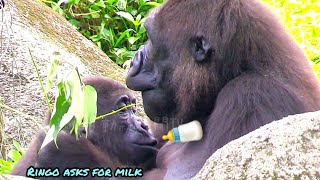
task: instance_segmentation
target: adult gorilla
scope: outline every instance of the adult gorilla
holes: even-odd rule
[[[145,23],[149,39],[144,47],[140,48],[134,59],[127,77],[127,87],[142,92],[144,107],[147,114],[155,122],[174,121],[178,124],[185,123],[197,119],[202,123],[204,130],[204,136],[201,141],[181,144],[168,143],[158,152],[156,174],[165,179],[188,179],[197,173],[211,154],[227,143],[258,128],[263,125],[288,115],[318,110],[320,106],[320,93],[318,83],[308,62],[302,51],[288,35],[268,9],[255,0],[168,0],[163,6],[155,10],[150,14]]]

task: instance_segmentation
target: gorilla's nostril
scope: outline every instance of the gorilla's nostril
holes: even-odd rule
[[[141,122],[141,126],[144,130],[148,131],[149,129],[149,128],[145,123]]]
[[[132,76],[131,77],[135,76],[140,72],[143,62],[143,53],[140,51],[138,51],[130,65],[131,67],[129,71],[129,72],[128,76]]]
[[[133,65],[133,59],[130,63],[130,69]]]
[[[150,143],[151,146],[153,146],[157,145],[158,141],[155,139],[153,139]]]

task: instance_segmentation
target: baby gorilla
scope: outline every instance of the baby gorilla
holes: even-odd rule
[[[39,152],[42,143],[45,137],[45,133],[41,131],[31,144],[29,149],[18,163],[14,167],[10,174],[26,176],[27,169],[31,166],[39,168],[54,168],[58,167],[60,171],[60,179],[65,178],[61,176],[65,168],[85,168],[108,167],[114,170],[118,167],[140,167],[145,171],[153,167],[158,150],[154,147],[157,143],[156,139],[152,136],[148,130],[148,126],[142,122],[140,118],[135,115],[136,110],[133,106],[111,116],[107,116],[105,119],[99,120],[89,126],[86,139],[86,133],[83,129],[79,131],[80,137],[78,140],[66,130],[60,132],[57,139],[58,149],[53,142],[50,143]],[[97,116],[103,115],[117,109],[136,102],[132,92],[116,81],[100,77],[93,76],[84,79],[85,84],[93,86],[97,92]],[[87,179],[92,178],[89,172]]]

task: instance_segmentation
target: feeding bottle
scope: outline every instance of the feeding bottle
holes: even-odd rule
[[[168,134],[163,136],[162,137],[163,140],[168,140],[172,142],[183,142],[198,141],[202,139],[203,133],[201,124],[199,123],[200,122],[195,120],[186,124],[181,125],[168,131]]]

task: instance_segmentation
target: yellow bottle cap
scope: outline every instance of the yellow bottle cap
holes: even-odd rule
[[[164,140],[168,140],[172,142],[174,141],[174,137],[172,132],[173,131],[169,130],[167,135],[163,135],[162,138]]]

